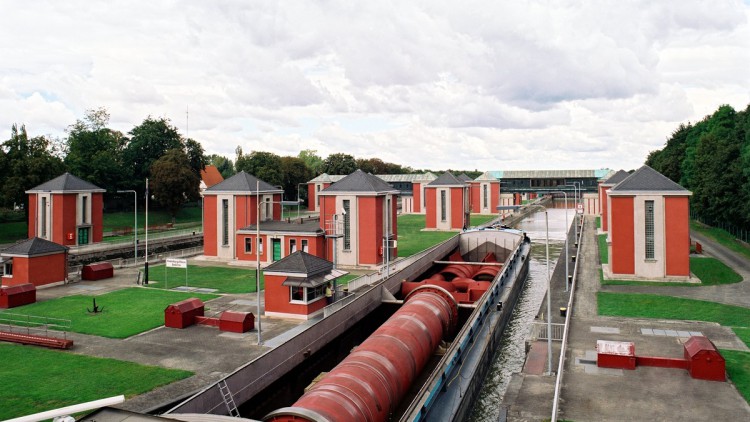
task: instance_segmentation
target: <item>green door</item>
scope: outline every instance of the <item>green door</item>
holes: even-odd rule
[[[78,244],[80,245],[84,245],[89,243],[89,228],[79,228],[78,231]]]
[[[273,261],[277,261],[281,259],[281,243],[280,239],[272,239],[273,253]]]

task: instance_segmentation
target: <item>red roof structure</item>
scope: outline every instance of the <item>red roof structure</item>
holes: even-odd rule
[[[216,167],[212,165],[207,165],[201,172],[201,179],[207,188],[211,187],[223,181],[224,180],[222,176]]]

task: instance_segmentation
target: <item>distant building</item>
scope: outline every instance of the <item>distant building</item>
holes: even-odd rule
[[[326,305],[326,286],[330,283],[333,291],[336,278],[346,274],[346,272],[334,269],[332,262],[302,251],[298,251],[270,265],[264,269],[265,293],[265,314],[269,316],[291,318],[309,319],[321,313]]]
[[[332,184],[318,193],[320,200],[320,224],[330,241],[327,246],[329,252],[326,256],[338,266],[351,267],[376,267],[382,265],[387,257],[392,260],[397,256],[397,199],[399,191],[378,177],[358,170]]]
[[[623,170],[620,170],[611,175],[600,183],[598,189],[599,198],[601,206],[600,209],[600,223],[602,232],[608,232],[609,228],[609,223],[607,193],[610,189],[629,176],[631,174]]]
[[[258,230],[254,223],[237,231],[237,241],[236,259],[243,261],[256,261],[260,256],[260,261],[263,266],[276,262],[298,251],[321,257],[327,257],[325,246],[326,242],[324,230],[320,227],[319,218],[301,218],[285,220],[272,220],[262,221]]]
[[[424,214],[424,186],[437,177],[433,174],[429,172],[424,174],[419,173],[415,174],[380,174],[375,176],[388,183],[391,187],[399,192],[397,199],[397,204],[399,212],[403,214]],[[318,212],[320,200],[318,196],[318,193],[332,184],[339,181],[345,177],[344,175],[330,175],[323,173],[308,182],[308,211],[313,212]]]
[[[240,256],[246,256],[247,246],[244,239],[240,239],[239,230],[254,225],[259,216],[261,222],[281,220],[281,201],[283,190],[242,171],[204,191],[204,255],[228,261],[235,260]],[[252,249],[257,251],[259,245]]]
[[[201,179],[199,187],[201,194],[208,188],[213,186],[225,180],[216,167],[212,165],[208,165],[202,170],[200,172]]]
[[[2,272],[2,286],[13,286],[31,283],[37,287],[62,283],[67,280],[67,256],[68,248],[57,243],[36,237],[15,244],[0,252],[0,260]]]
[[[428,171],[427,173],[421,174],[414,178],[412,185],[413,213],[418,214],[426,214],[426,204],[425,193],[426,185],[435,180],[438,176]]]
[[[448,171],[428,184],[425,189],[426,203],[426,229],[439,230],[460,230],[470,226],[469,198],[469,185],[459,179]]]
[[[500,181],[493,177],[487,171],[475,179],[468,182],[470,186],[471,212],[477,214],[497,214],[497,206],[500,205]]]
[[[609,265],[604,267],[606,275],[613,278],[635,278],[653,280],[683,280],[689,278],[690,274],[689,198],[692,193],[673,181],[647,166],[643,166],[607,191],[607,207],[609,226],[608,244],[609,254]]]
[[[502,193],[500,201],[502,206],[519,205],[525,200],[534,200],[540,192],[544,193],[553,190],[567,192],[569,200],[579,199],[584,208],[583,212],[590,214],[596,214],[600,206],[600,202],[597,197],[599,180],[606,176],[612,170],[606,169],[598,169],[594,170],[520,170],[490,171],[489,174],[501,182]],[[574,195],[578,195],[577,199]]]
[[[27,191],[29,204],[28,238],[38,237],[66,246],[83,245],[101,242],[103,237],[103,194],[105,190],[66,172],[60,176],[37,186]]]

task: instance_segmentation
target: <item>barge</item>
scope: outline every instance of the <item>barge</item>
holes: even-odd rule
[[[174,406],[165,413],[166,417],[182,419],[190,414],[231,415],[236,402],[243,416],[268,421],[381,421],[464,420],[480,388],[527,275],[530,245],[527,237],[517,230],[488,228],[466,231],[430,249],[401,261],[402,265],[388,277],[367,285],[350,285],[349,295],[327,307],[323,318],[303,326],[284,342],[220,380]],[[316,378],[303,395],[302,390],[310,381],[306,371],[321,354],[331,354],[330,347],[351,331],[358,331],[371,320],[377,320],[379,326],[368,339],[354,341],[351,353]],[[301,392],[294,400],[278,391],[282,389]],[[284,384],[296,383],[302,386],[280,387]]]

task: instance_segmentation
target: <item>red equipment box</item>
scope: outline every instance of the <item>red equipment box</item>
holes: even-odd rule
[[[81,278],[84,280],[99,280],[113,277],[113,267],[111,263],[107,262],[101,262],[85,265],[82,269]]]
[[[165,310],[165,326],[172,328],[186,328],[196,323],[196,316],[204,316],[204,304],[199,298],[190,298],[170,305]]]
[[[219,330],[238,333],[244,333],[254,329],[254,316],[252,313],[248,313],[231,311],[226,311],[221,314],[219,321]]]
[[[606,368],[625,369],[634,370],[636,366],[635,347],[633,342],[625,342],[601,340],[597,340],[597,366]]]
[[[4,308],[4,309],[16,307],[37,302],[36,301],[36,287],[30,283],[13,286],[3,286],[0,290],[0,308]]]

